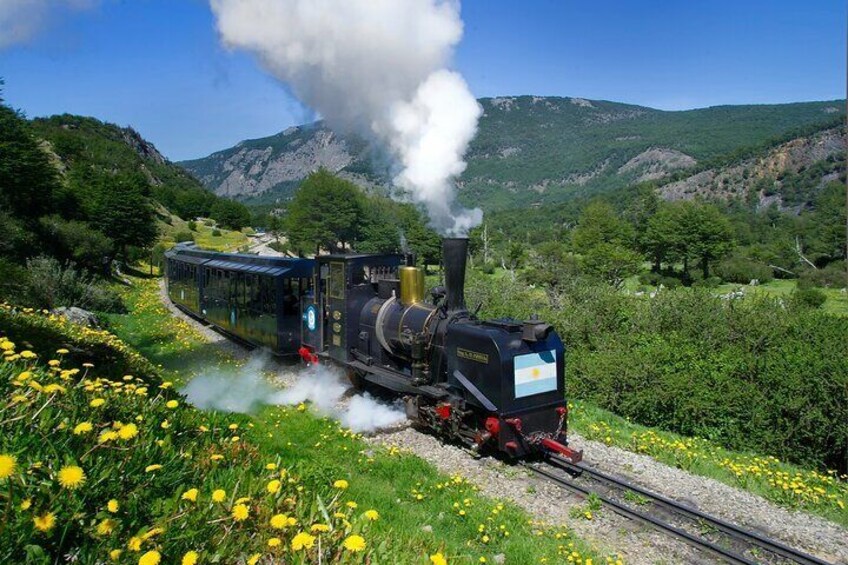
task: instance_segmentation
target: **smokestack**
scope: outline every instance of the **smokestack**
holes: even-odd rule
[[[466,268],[468,245],[468,238],[443,238],[443,259],[446,293],[446,305],[449,312],[466,309],[464,298],[464,284]]]

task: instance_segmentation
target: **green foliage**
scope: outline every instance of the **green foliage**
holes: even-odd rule
[[[197,224],[194,220],[190,220],[187,222],[187,226],[190,231],[197,231]]]
[[[174,236],[174,240],[178,243],[183,242],[194,242],[194,233],[191,231],[185,230],[177,232]]]
[[[109,258],[114,255],[113,241],[101,232],[92,228],[89,224],[76,220],[67,220],[55,214],[40,218],[40,226],[47,239],[49,252],[60,261],[71,261],[83,268],[97,272],[109,272]]]
[[[251,218],[250,212],[245,205],[231,200],[219,199],[212,207],[210,211],[210,216],[221,226],[225,228],[238,231],[249,225]]]
[[[62,264],[56,258],[41,256],[27,260],[26,264],[28,275],[26,281],[21,281],[22,293],[25,297],[23,304],[37,308],[52,309],[61,306],[74,306],[88,310],[112,312],[123,312],[124,308],[120,298],[106,286],[100,285],[98,279],[78,269],[71,263]]]
[[[717,263],[714,269],[715,274],[724,281],[742,284],[747,284],[756,279],[760,284],[770,282],[773,278],[773,269],[763,263],[751,260],[741,255],[736,254]]]
[[[846,261],[835,261],[820,269],[806,269],[799,275],[798,284],[798,288],[826,287],[829,288],[844,288],[848,287],[848,270],[846,267]]]
[[[221,237],[222,235],[222,233],[220,229],[214,228],[213,230],[212,228],[211,235],[214,237]]]
[[[722,300],[708,290],[684,289],[658,292],[655,298],[639,298],[576,279],[545,294],[528,289],[523,284],[477,275],[470,277],[467,292],[469,304],[484,303],[483,317],[512,316],[522,320],[534,312],[554,325],[568,347],[567,384],[570,397],[587,399],[633,421],[689,435],[714,439],[727,447],[774,455],[810,465],[844,469],[848,450],[848,360],[844,353],[844,336],[848,334],[848,320],[807,308],[788,308],[778,300],[747,298],[740,301]]]
[[[827,297],[825,293],[819,289],[815,288],[798,288],[792,295],[792,299],[794,303],[802,307],[817,308],[821,307],[826,301]]]
[[[333,175],[324,168],[311,174],[301,185],[289,206],[286,221],[288,235],[293,246],[300,251],[312,251],[321,247],[325,249],[336,251],[344,248],[344,244],[357,241],[360,232],[359,219],[363,212],[363,196],[356,185]]]

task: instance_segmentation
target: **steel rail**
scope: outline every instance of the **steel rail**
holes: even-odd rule
[[[538,467],[528,464],[523,464],[527,469],[546,478],[561,487],[586,496],[591,495],[597,496],[604,504],[611,507],[617,512],[627,517],[637,521],[649,524],[660,530],[671,534],[681,539],[689,545],[702,549],[719,556],[728,562],[743,565],[759,565],[754,561],[750,560],[732,551],[722,547],[645,513],[634,510],[628,506],[590,489],[577,484]]]
[[[691,519],[701,521],[734,538],[759,547],[769,552],[803,565],[832,565],[821,559],[764,536],[754,531],[741,527],[677,501],[673,500],[628,481],[602,472],[587,465],[571,463],[558,456],[551,456],[549,459],[565,470],[573,470],[590,475],[593,479],[616,488],[630,490],[673,512],[683,515]]]
[[[693,520],[697,520],[735,539],[803,565],[833,565],[827,562],[760,535],[650,491],[624,480],[608,475],[584,465],[575,465],[556,456],[548,456],[548,463],[557,468],[570,472],[586,473],[591,478],[620,490],[629,490],[672,512]],[[561,487],[586,496],[593,495],[620,514],[640,522],[647,523],[680,539],[686,543],[718,556],[729,563],[749,565],[757,565],[761,561],[755,561],[736,552],[696,535],[647,513],[636,510],[626,504],[539,467],[524,463],[526,468],[546,478]]]

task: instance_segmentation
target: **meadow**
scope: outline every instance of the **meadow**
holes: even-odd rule
[[[171,317],[159,301],[157,279],[136,279],[125,295],[131,314],[110,316],[111,332],[80,328],[46,313],[3,306],[0,310],[4,362],[0,366],[0,494],[7,518],[0,532],[0,562],[50,563],[65,554],[82,563],[249,563],[487,563],[500,553],[519,563],[623,563],[618,556],[590,548],[565,529],[545,526],[511,505],[479,496],[465,479],[438,474],[430,464],[397,449],[371,447],[332,420],[312,414],[308,406],[267,407],[254,416],[200,411],[186,404],[177,389],[198,370],[233,367],[236,362],[210,350],[210,345],[183,323]]]

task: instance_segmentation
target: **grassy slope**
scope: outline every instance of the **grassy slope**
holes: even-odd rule
[[[234,251],[250,242],[245,232],[217,228],[221,235],[213,236],[214,226],[208,226],[202,223],[197,223],[196,229],[193,233],[195,243],[201,248],[216,251]],[[159,221],[160,241],[169,247],[176,243],[175,236],[181,232],[189,232],[188,222],[175,215],[169,213],[161,207],[159,213],[161,217],[166,217],[169,221]]]
[[[511,562],[528,563],[547,559],[549,563],[561,562],[564,554],[576,550],[579,555],[597,558],[597,554],[563,530],[554,531],[530,523],[526,514],[510,505],[500,506],[495,502],[476,495],[466,483],[441,475],[430,465],[416,457],[391,450],[374,449],[358,439],[342,432],[334,422],[291,408],[267,407],[252,419],[255,440],[261,452],[278,455],[289,468],[305,468],[328,479],[345,478],[351,481],[349,493],[360,507],[377,508],[383,518],[372,525],[376,536],[386,547],[393,563],[420,563],[437,550],[450,557],[450,562],[471,563],[485,556],[490,562],[494,554],[505,553]],[[126,296],[132,314],[109,317],[113,330],[163,369],[174,382],[184,383],[200,370],[232,370],[234,363],[194,332],[188,325],[172,318],[159,301],[156,279],[141,280]],[[432,534],[421,529],[426,525],[432,526]],[[484,544],[483,535],[491,538]]]

